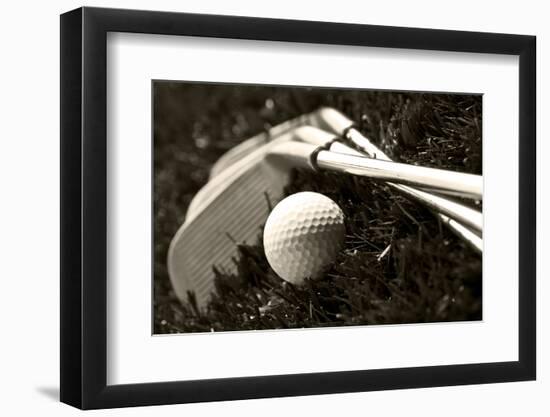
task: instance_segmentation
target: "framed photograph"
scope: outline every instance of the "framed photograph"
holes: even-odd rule
[[[536,246],[535,37],[530,36],[241,17],[94,8],[81,8],[61,15],[61,401],[85,409],[534,380],[536,376]]]

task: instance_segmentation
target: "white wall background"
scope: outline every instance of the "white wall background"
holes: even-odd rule
[[[0,113],[0,185],[2,200],[0,207],[0,332],[0,414],[7,415],[74,415],[78,411],[57,402],[58,390],[59,220],[59,14],[83,4],[75,1],[64,0],[55,2],[9,2],[3,5],[1,18]],[[550,248],[550,221],[540,214],[550,209],[548,188],[543,194],[545,180],[550,179],[550,168],[542,166],[543,156],[550,156],[550,147],[541,139],[549,134],[542,120],[550,95],[549,84],[542,75],[548,71],[550,34],[544,2],[527,0],[519,2],[484,2],[465,0],[449,3],[438,1],[404,0],[368,2],[341,0],[337,2],[291,1],[264,2],[249,0],[203,0],[199,2],[130,0],[116,2],[87,0],[86,5],[206,13],[227,14],[436,28],[533,34],[538,36],[538,86],[539,192],[538,378],[536,382],[290,398],[101,411],[93,414],[106,415],[220,415],[287,415],[314,414],[320,416],[349,412],[354,414],[446,416],[483,415],[520,415],[540,416],[549,414],[550,368],[548,357],[550,332],[546,319],[550,316],[550,306],[545,301],[550,295],[550,285],[545,278],[550,272],[543,258]]]

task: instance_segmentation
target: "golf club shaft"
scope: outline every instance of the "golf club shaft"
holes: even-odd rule
[[[274,156],[278,156],[297,166],[308,167],[315,169],[327,170],[376,179],[424,187],[433,187],[434,183],[430,177],[439,174],[439,170],[431,168],[421,167],[375,159],[363,156],[358,156],[333,152],[309,143],[288,141],[278,144],[270,153]],[[441,176],[437,183],[438,190],[452,190],[456,185],[451,177],[445,178]],[[469,186],[462,186],[462,190],[466,191]]]
[[[479,236],[463,223],[469,224],[472,218],[477,218],[478,212],[462,205],[430,193],[404,185],[387,182],[388,185],[415,201],[423,204],[434,211],[438,218],[452,230],[456,235],[460,237],[476,250],[482,253],[483,242],[480,236]],[[340,142],[336,141],[329,146],[331,151],[350,154],[359,156],[364,155],[352,148]],[[455,217],[459,217],[460,221],[455,220]],[[470,211],[474,211],[474,217]]]
[[[360,149],[362,154],[369,156],[373,158],[390,161],[392,160],[377,147],[367,138],[354,128],[354,122],[335,109],[329,108],[322,108],[313,114],[312,122],[321,126],[325,129],[348,140]],[[483,222],[482,213],[477,210],[468,207],[449,199],[404,185],[392,184],[401,191],[434,209],[435,211],[442,213],[467,226],[472,229],[475,233],[481,236]]]
[[[455,220],[448,217],[438,212],[438,218],[452,230],[457,236],[463,240],[479,253],[483,253],[483,241],[481,237],[476,234],[470,229]]]
[[[448,192],[460,194],[464,196],[476,199],[481,198],[482,182],[479,176],[399,163],[378,159],[352,156],[328,151],[321,151],[317,154],[316,165],[320,168],[345,172],[349,174],[362,176],[404,184],[413,185],[437,190],[442,193]]]
[[[472,228],[481,235],[483,222],[482,213],[478,211],[451,201],[439,196],[411,187],[398,184],[392,185],[402,192],[417,199],[421,199],[433,208],[438,207],[443,209],[438,211],[450,216]],[[387,155],[373,145],[370,141],[354,128],[347,130],[346,138],[348,139],[362,151],[369,156],[388,161],[391,160]],[[461,214],[459,218],[452,216],[450,212],[445,209],[450,206],[453,212],[457,211]]]

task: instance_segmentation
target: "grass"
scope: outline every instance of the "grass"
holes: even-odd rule
[[[481,174],[481,96],[384,92],[374,91],[264,87],[160,82],[154,88],[154,238],[154,333],[243,330],[473,320],[481,319],[482,293],[481,282],[482,258],[457,238],[426,209],[409,201],[385,185],[365,179],[325,173],[319,175],[295,170],[286,194],[308,190],[320,192],[336,200],[346,215],[346,245],[324,278],[296,287],[279,279],[267,264],[259,236],[257,246],[239,245],[238,274],[229,275],[216,271],[216,290],[206,312],[199,312],[192,302],[182,304],[176,298],[170,285],[166,269],[166,253],[171,238],[184,219],[187,206],[194,195],[207,180],[210,166],[226,151],[239,142],[283,121],[325,105],[337,108],[358,122],[360,130],[376,143],[395,160],[471,173]]]

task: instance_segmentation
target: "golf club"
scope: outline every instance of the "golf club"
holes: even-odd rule
[[[479,251],[481,251],[482,243],[480,237],[482,233],[482,214],[477,210],[455,201],[420,189],[400,184],[390,183],[391,187],[431,209],[440,216],[441,220],[453,230],[458,236],[462,237]],[[327,127],[333,131],[334,135],[339,135],[348,127],[354,124],[334,109],[323,108],[315,112],[298,117],[275,127],[238,145],[220,158],[212,168],[210,177],[213,179],[234,161],[242,159],[262,144],[274,139],[278,136],[278,132],[286,132],[293,127],[304,126],[308,124]],[[223,185],[227,179],[225,175],[215,181],[211,181],[196,194],[189,207],[187,216],[189,217],[197,206],[201,205],[214,187]],[[331,149],[344,153],[353,153],[357,155],[366,155],[356,151],[348,146],[339,145],[336,141]],[[383,155],[388,159],[380,150],[364,137],[362,143],[369,145],[370,156],[377,155]],[[345,125],[339,133],[338,128],[334,122],[330,124],[339,113],[340,125]],[[302,135],[308,140],[315,141],[315,134]],[[323,141],[327,139],[324,131],[319,131]],[[243,167],[248,163],[241,161],[238,166]],[[311,143],[321,146],[320,141]],[[347,120],[347,124],[341,123]]]
[[[452,230],[456,235],[462,239],[478,252],[482,254],[483,244],[481,237],[458,221],[442,213],[445,212],[454,216],[458,213],[463,213],[464,219],[478,218],[479,212],[439,196],[420,190],[411,187],[393,183],[386,183],[413,200],[424,205],[433,210],[440,220]],[[332,137],[324,131],[304,125],[302,125],[295,137],[305,142],[322,147],[329,145],[329,150],[346,154],[350,154],[358,156],[365,156],[362,153],[340,142],[338,137]],[[225,168],[226,160],[216,164],[219,173]],[[247,145],[245,149],[249,150],[252,148]],[[205,187],[206,192],[209,187]],[[243,151],[240,155],[244,155]]]
[[[368,176],[375,179],[392,180],[398,183],[416,185],[422,188],[441,193],[461,196],[467,198],[482,199],[482,185],[483,181],[481,176],[394,162],[386,156],[377,158],[372,156],[372,149],[360,149],[372,159],[366,161],[362,157],[357,160],[348,156],[339,157],[323,152],[316,156],[315,168],[333,170],[344,170],[347,174]],[[257,143],[269,141],[269,134],[262,134],[253,138],[251,142],[245,142],[246,146],[224,154],[218,163],[227,165],[237,160],[243,152],[247,152],[249,147],[258,147]],[[296,126],[305,122],[316,113],[295,119],[280,126],[278,130],[271,133],[275,135],[280,134]],[[327,113],[327,117],[323,117],[327,112],[325,108],[318,113],[321,120],[330,120],[331,114]],[[287,149],[280,152],[300,152],[296,150],[289,150],[293,147],[300,148],[293,145],[284,145]],[[217,169],[212,171],[211,178],[217,174]]]

